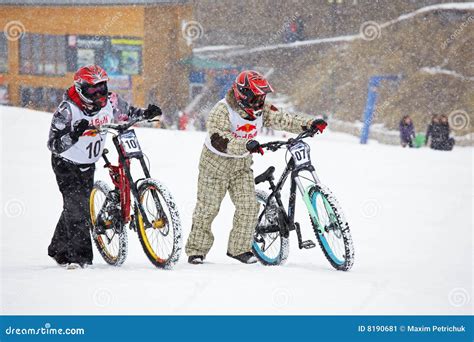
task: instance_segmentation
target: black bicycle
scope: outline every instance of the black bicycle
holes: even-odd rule
[[[104,167],[108,169],[114,187],[112,190],[103,180],[96,181],[90,195],[90,212],[92,224],[92,236],[98,250],[105,261],[110,265],[119,266],[125,261],[127,254],[127,227],[137,232],[141,244],[145,253],[152,264],[159,268],[171,268],[179,259],[181,248],[181,223],[177,207],[169,190],[158,180],[152,179],[137,137],[134,130],[130,128],[141,119],[137,118],[128,123],[120,124],[105,124],[94,130],[89,134],[113,132],[113,142],[118,154],[118,166],[112,165],[107,156],[108,150],[104,149],[102,156],[105,162]],[[134,180],[130,171],[130,164],[132,159],[138,159],[142,168],[145,178]]]
[[[303,241],[299,222],[294,222],[295,211],[296,188],[298,188],[308,211],[315,235],[326,257],[332,266],[338,270],[348,271],[354,263],[354,250],[349,226],[335,197],[326,186],[322,184],[317,176],[310,157],[310,146],[302,140],[315,135],[315,131],[308,130],[286,141],[276,141],[262,144],[261,147],[270,151],[276,151],[285,146],[291,155],[284,172],[275,186],[273,175],[276,167],[271,166],[263,173],[255,178],[255,184],[269,182],[271,193],[269,194],[260,190],[256,191],[257,200],[261,205],[252,248],[255,255],[264,265],[279,265],[285,262],[289,253],[289,231],[296,231],[299,248],[309,249],[315,247],[315,243],[310,240]],[[290,197],[287,212],[284,207],[281,198],[281,190],[289,175],[291,175]],[[306,171],[311,175],[311,179],[300,174]],[[302,181],[311,182],[305,188]]]

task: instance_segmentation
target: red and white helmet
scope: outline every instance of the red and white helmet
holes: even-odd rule
[[[236,78],[232,86],[235,98],[240,107],[253,119],[261,115],[265,100],[266,94],[273,92],[273,89],[267,80],[257,71],[248,70],[246,71],[242,71]]]
[[[89,65],[79,68],[74,76],[74,86],[85,108],[91,111],[97,111],[104,107],[107,103],[107,97],[108,93],[107,82],[109,79],[106,71],[99,66],[95,65]]]

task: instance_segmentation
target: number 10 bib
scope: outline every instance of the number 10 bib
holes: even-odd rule
[[[60,154],[60,156],[75,163],[82,164],[93,164],[100,158],[105,145],[106,133],[100,134],[90,129],[85,131],[76,143],[67,150]],[[87,116],[74,104],[70,103],[71,114],[72,116],[71,125],[71,129],[73,129],[75,123],[83,119],[89,120],[89,126],[99,126],[106,123],[111,123],[113,120],[113,110],[110,101],[108,101],[106,106],[93,116]]]

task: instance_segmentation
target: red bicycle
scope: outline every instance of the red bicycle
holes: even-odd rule
[[[105,124],[96,129],[100,133],[113,133],[113,142],[118,154],[118,166],[112,165],[107,157],[108,150],[104,149],[102,156],[105,162],[104,167],[109,169],[109,173],[114,187],[113,191],[106,182],[100,180],[95,182],[93,189],[90,195],[90,212],[92,224],[92,237],[99,252],[105,261],[110,265],[119,266],[125,261],[127,254],[127,228],[137,232],[141,244],[146,255],[153,265],[160,268],[171,268],[179,259],[181,248],[181,223],[176,204],[169,190],[158,180],[152,179],[134,130],[130,128],[140,120],[136,119],[124,124]],[[130,164],[132,159],[136,159],[140,162],[145,178],[134,181],[130,171]]]

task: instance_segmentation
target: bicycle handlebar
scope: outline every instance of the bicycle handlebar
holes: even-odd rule
[[[125,131],[135,124],[141,121],[145,121],[142,117],[137,117],[125,123],[119,124],[115,123],[111,123],[105,124],[98,126],[93,126],[92,130],[93,129],[100,133],[107,132],[111,130],[113,130],[121,133]]]
[[[287,141],[276,141],[270,142],[263,144],[260,145],[260,147],[274,152],[281,148],[283,146],[290,145],[305,138],[314,136],[315,134],[320,133],[309,128],[309,130],[306,130],[298,135],[297,137],[288,139]]]

